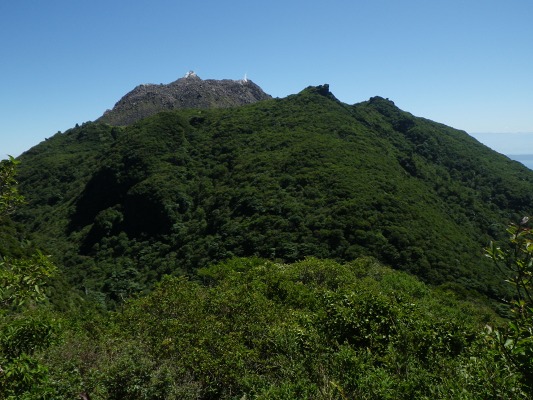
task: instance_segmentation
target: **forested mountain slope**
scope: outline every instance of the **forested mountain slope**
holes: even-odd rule
[[[63,265],[72,282],[88,291],[104,293],[115,300],[150,285],[164,274],[191,273],[210,262],[237,256],[257,256],[290,262],[309,256],[347,260],[371,254],[392,267],[408,271],[431,283],[455,282],[496,297],[501,296],[500,278],[482,255],[482,248],[510,221],[529,213],[533,205],[533,172],[484,146],[465,133],[399,110],[391,101],[377,97],[353,106],[339,102],[325,86],[311,87],[287,98],[266,100],[236,108],[163,112],[124,128],[91,122],[56,135],[20,156],[20,191],[29,201],[16,218],[41,237],[42,244]]]

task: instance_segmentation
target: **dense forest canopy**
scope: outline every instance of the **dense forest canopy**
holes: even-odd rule
[[[433,284],[454,282],[496,298],[504,296],[501,281],[491,264],[483,259],[480,250],[510,222],[526,214],[532,205],[533,173],[519,164],[489,149],[465,133],[401,111],[391,101],[377,97],[353,106],[338,102],[326,86],[311,87],[287,98],[262,101],[248,106],[223,110],[187,110],[161,113],[124,128],[90,122],[58,134],[22,155],[20,173],[21,191],[29,202],[16,216],[64,266],[71,281],[78,287],[116,299],[147,287],[166,274],[191,273],[209,263],[237,256],[258,256],[290,263],[309,256],[349,261],[368,254],[389,265],[410,272]]]

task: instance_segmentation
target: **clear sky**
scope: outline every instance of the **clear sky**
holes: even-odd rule
[[[129,91],[140,83],[170,83],[192,69],[203,79],[241,79],[245,74],[272,96],[281,97],[298,92],[307,86],[329,83],[331,91],[342,101],[352,104],[376,95],[389,98],[404,110],[470,132],[501,133],[493,137],[491,146],[505,153],[533,153],[533,141],[519,142],[530,135],[507,135],[503,133],[533,132],[533,0],[289,0],[249,1],[199,0],[187,2],[176,0],[2,0],[0,6],[0,158],[8,154],[17,155],[56,133],[97,118]]]

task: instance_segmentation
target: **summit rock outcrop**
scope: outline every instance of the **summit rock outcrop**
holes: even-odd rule
[[[203,80],[191,70],[184,77],[168,84],[141,84],[120,99],[111,110],[108,110],[96,121],[118,126],[129,125],[139,120],[166,110],[194,108],[204,109],[211,108],[227,108],[240,106],[271,98],[271,96],[264,92],[257,84],[246,78],[239,80],[224,79],[220,80],[211,79]]]

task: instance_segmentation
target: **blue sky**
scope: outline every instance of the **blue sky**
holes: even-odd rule
[[[403,110],[473,133],[501,133],[491,136],[491,146],[504,153],[533,153],[533,130],[533,2],[526,0],[495,1],[489,0],[321,0],[219,1],[121,0],[19,0],[0,2],[0,159],[7,154],[17,155],[56,133],[83,122],[96,119],[136,85],[143,83],[170,83],[192,69],[203,79],[239,79],[246,75],[276,98],[298,92],[307,86],[329,83],[331,91],[342,101],[352,104],[376,95],[390,98]]]

